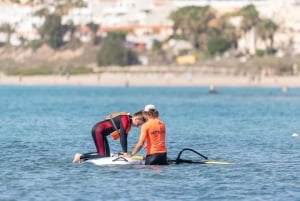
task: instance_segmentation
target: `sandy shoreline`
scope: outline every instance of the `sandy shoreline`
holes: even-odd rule
[[[75,75],[69,76],[54,75],[40,76],[7,76],[3,74],[0,74],[0,85],[17,85],[24,86],[28,85],[55,86],[64,86],[62,85],[71,86],[208,86],[212,85],[217,86],[241,87],[246,86],[269,87],[300,87],[300,76],[290,76],[280,77],[276,76],[268,77],[259,77],[239,76],[219,74],[209,74],[190,72],[185,73],[163,72],[134,73],[130,72],[105,72],[100,74]]]

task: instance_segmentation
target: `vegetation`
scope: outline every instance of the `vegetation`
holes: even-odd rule
[[[208,22],[214,18],[216,17],[210,7],[207,6],[205,7],[187,6],[189,7],[184,7],[179,9],[175,11],[170,14],[170,18],[174,21],[174,33],[178,34],[179,30],[181,33],[182,37],[192,43],[195,48],[198,49],[204,49],[205,47],[207,35],[206,35],[208,28]]]
[[[57,15],[53,14],[51,14],[46,17],[45,23],[43,27],[43,38],[48,45],[55,49],[57,49],[63,45],[63,39],[62,41],[63,35],[61,21],[61,17]]]
[[[87,25],[90,29],[92,32],[92,38],[91,40],[94,45],[97,45],[98,43],[97,36],[97,32],[99,28],[99,25],[94,23],[88,23]]]
[[[245,33],[249,31],[258,24],[259,20],[259,16],[257,11],[254,5],[249,5],[245,7],[241,9],[242,10],[236,13],[236,14],[241,16],[243,17],[242,19],[241,28],[244,33]]]
[[[118,32],[116,33],[111,33],[108,37],[104,39],[103,43],[97,57],[97,62],[99,66],[109,66],[114,65],[121,66],[125,66],[137,64],[139,63],[137,54],[133,51],[124,47],[123,43],[124,41],[124,33]]]
[[[13,27],[9,24],[7,23],[5,23],[1,25],[0,30],[1,31],[7,34],[6,46],[7,45],[9,45],[11,37],[11,35],[14,31]]]
[[[230,45],[230,43],[224,38],[220,36],[216,36],[211,38],[210,38],[208,42],[208,52],[212,55],[214,55],[218,53],[222,54],[223,53],[228,49],[229,49]]]
[[[25,76],[42,75],[47,75],[56,74],[67,75],[86,74],[93,72],[91,71],[93,70],[83,67],[78,67],[68,66],[55,68],[55,67],[46,65],[48,66],[43,66],[36,68],[25,67],[9,68],[5,68],[4,71],[7,75],[21,75]]]
[[[260,20],[257,26],[257,33],[260,38],[266,42],[266,47],[269,49],[273,49],[273,38],[276,31],[278,27],[277,26],[272,20],[268,19],[263,19],[261,20]]]

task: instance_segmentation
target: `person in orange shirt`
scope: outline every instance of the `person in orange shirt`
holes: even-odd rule
[[[151,104],[152,105],[146,105],[143,113],[147,121],[142,125],[141,132],[139,139],[137,143],[132,151],[130,155],[132,156],[136,154],[143,146],[146,141],[146,154],[145,165],[168,165],[167,157],[166,138],[166,128],[164,122],[162,122],[159,118],[159,113],[155,106]]]

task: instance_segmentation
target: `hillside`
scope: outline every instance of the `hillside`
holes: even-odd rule
[[[72,49],[60,50],[56,51],[44,44],[42,47],[36,50],[20,48],[15,48],[11,47],[7,48],[0,48],[0,69],[4,70],[2,69],[17,67],[23,67],[30,68],[46,66],[68,66],[77,67],[79,66],[92,67],[96,66],[96,56],[98,49],[98,47],[87,45],[71,50]]]

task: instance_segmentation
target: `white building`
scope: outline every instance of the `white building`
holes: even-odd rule
[[[76,25],[83,25],[92,22],[100,25],[100,31],[105,32],[115,30],[124,30],[129,31],[128,40],[139,43],[140,42],[147,43],[150,47],[153,40],[163,40],[172,34],[172,23],[168,18],[169,13],[176,8],[173,4],[167,1],[162,2],[158,0],[119,0],[103,1],[91,0],[87,2],[87,8],[76,8],[70,11],[67,15],[63,17],[63,23],[66,23],[71,20]]]
[[[21,38],[31,40],[39,39],[40,36],[37,32],[37,28],[41,26],[44,22],[44,18],[32,15],[40,8],[37,7],[27,6],[15,4],[6,3],[4,4],[0,4],[0,26],[4,24],[9,24],[12,29],[14,33],[11,35],[10,42],[13,45],[17,46],[21,44]],[[7,39],[7,33],[1,33],[0,41],[5,43]],[[3,37],[3,35],[6,35],[6,37]]]
[[[261,17],[271,18],[275,23],[279,25],[279,28],[275,36],[274,40],[274,44],[276,48],[283,47],[289,47],[292,43],[292,47],[295,53],[300,53],[300,12],[299,14],[300,6],[300,0],[287,0],[289,1],[281,0],[269,0],[267,6],[261,6],[257,7]]]

